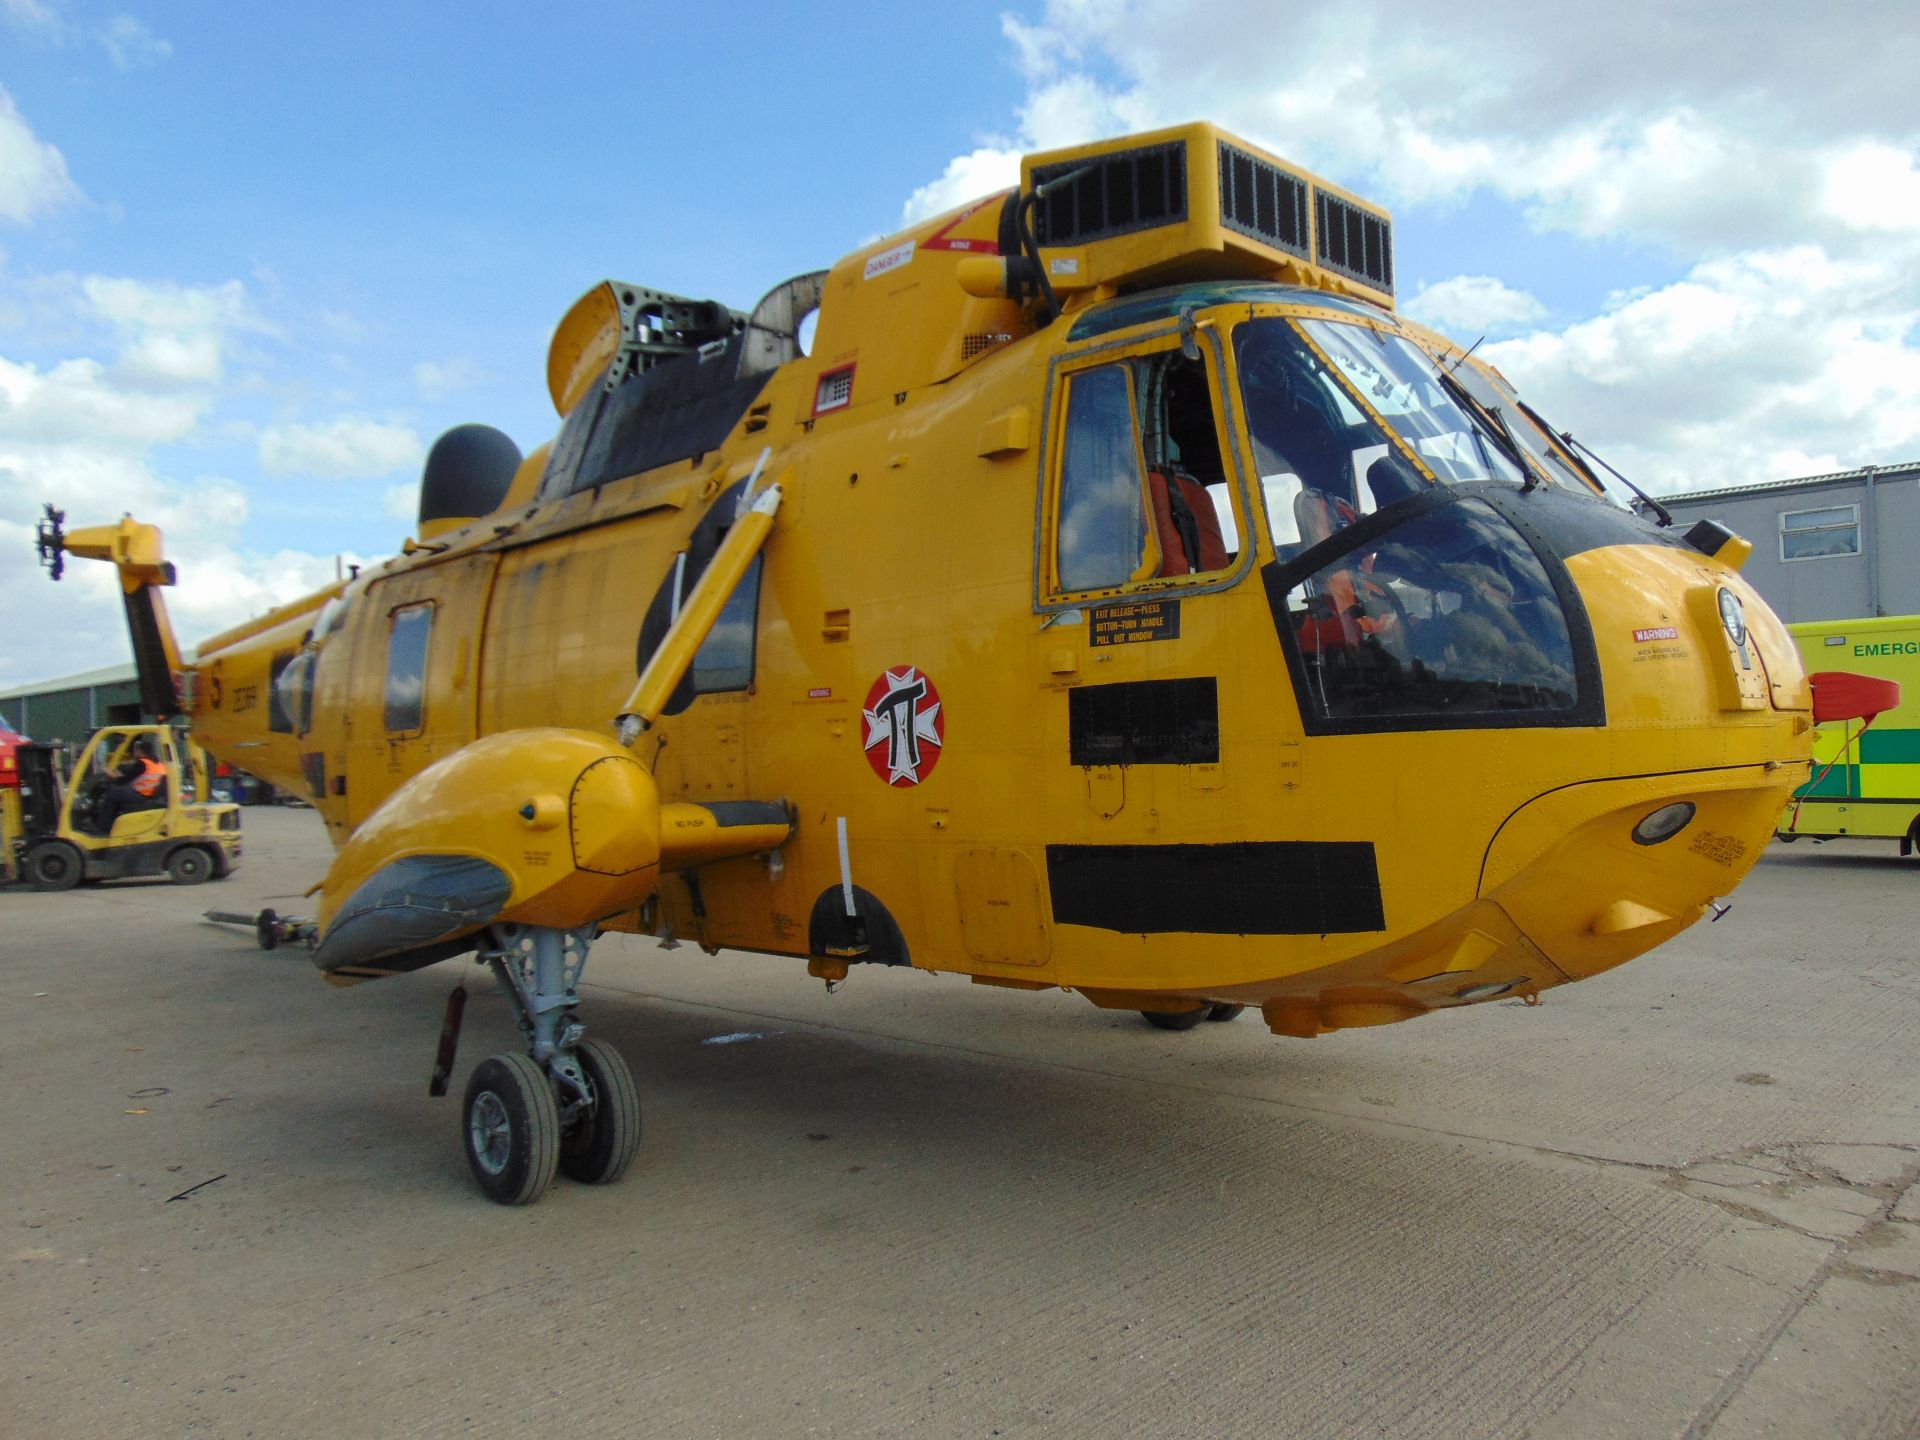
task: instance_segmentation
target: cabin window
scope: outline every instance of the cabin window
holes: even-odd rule
[[[762,556],[755,555],[693,660],[692,671],[694,694],[702,694],[744,690],[750,686],[754,676],[756,624]]]
[[[270,724],[273,731],[306,734],[311,729],[312,685],[317,652],[312,649],[304,649],[297,653],[276,658],[273,668],[274,676],[271,692]]]
[[[1140,402],[1149,499],[1159,546],[1161,578],[1215,572],[1231,568],[1238,556],[1238,533],[1223,448],[1215,415],[1214,392],[1203,361],[1173,349],[1133,361]]]
[[[1059,588],[1064,591],[1094,590],[1122,586],[1139,575],[1146,551],[1146,515],[1143,468],[1134,417],[1129,370],[1124,364],[1111,364],[1075,374],[1069,383],[1064,451],[1061,467],[1056,556]]]
[[[269,730],[274,733],[292,733],[294,729],[293,713],[285,701],[289,698],[282,684],[282,678],[296,657],[296,652],[284,652],[273,657],[270,666],[269,691]]]
[[[1574,651],[1565,611],[1543,563],[1515,528],[1491,507],[1476,498],[1434,506],[1416,499],[1402,504],[1416,513],[1395,526],[1389,513],[1353,532],[1356,543],[1300,578],[1285,591],[1283,630],[1296,663],[1309,727],[1370,730],[1572,722],[1579,698]]]
[[[425,692],[424,685],[433,611],[432,603],[404,606],[392,612],[385,692],[385,729],[391,734],[417,734],[423,729]]]
[[[749,690],[754,680],[762,556],[754,556],[664,710],[665,715],[681,714],[699,695]],[[643,619],[636,651],[636,674],[643,672],[731,528],[744,488],[742,480],[718,496],[690,538],[687,551],[677,556]]]
[[[1858,505],[1849,504],[1823,508],[1782,513],[1780,520],[1781,560],[1787,561],[1852,556],[1860,554],[1861,543]]]

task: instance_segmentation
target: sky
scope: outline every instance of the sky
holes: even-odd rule
[[[1504,0],[1440,9],[1406,0],[1035,0],[1015,5],[687,4],[236,5],[0,0],[0,689],[130,657],[109,568],[81,563],[54,587],[32,559],[33,520],[50,500],[78,526],[134,515],[161,524],[181,579],[168,601],[187,644],[332,580],[337,564],[389,555],[407,534],[425,449],[450,425],[485,420],[531,450],[557,427],[543,377],[551,329],[579,295],[605,277],[748,308],[771,287],[915,220],[1014,182],[1020,153],[1206,118],[1393,210],[1400,306],[1491,357],[1537,408],[1656,493],[1920,459],[1920,30],[1902,3],[1548,6]]]

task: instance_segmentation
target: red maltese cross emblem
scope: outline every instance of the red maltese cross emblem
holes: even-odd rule
[[[863,710],[865,756],[877,775],[890,786],[909,787],[926,779],[939,759],[944,739],[944,716],[940,696],[931,679],[912,666],[891,668],[875,681],[867,696]]]

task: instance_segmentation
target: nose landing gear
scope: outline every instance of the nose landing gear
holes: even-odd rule
[[[479,957],[492,969],[528,1043],[529,1053],[495,1055],[476,1067],[465,1091],[462,1130],[470,1169],[481,1190],[497,1203],[519,1205],[538,1199],[557,1171],[589,1185],[610,1183],[626,1173],[641,1140],[641,1112],[631,1071],[616,1049],[601,1041],[583,1039],[584,1027],[577,1019],[577,988],[594,935],[592,928],[564,930],[524,925],[500,925],[493,928],[493,945]]]

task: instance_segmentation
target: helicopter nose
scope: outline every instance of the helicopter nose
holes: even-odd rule
[[[1760,766],[1684,775],[1595,780],[1543,794],[1513,814],[1487,853],[1481,895],[1501,907],[1527,939],[1569,980],[1585,978],[1637,956],[1700,919],[1754,864],[1770,838],[1797,771]]]

